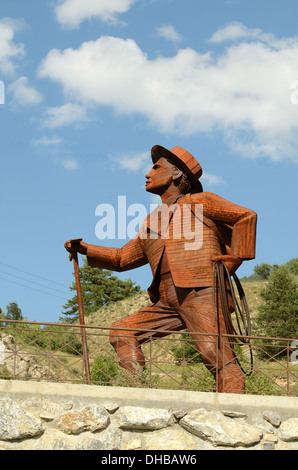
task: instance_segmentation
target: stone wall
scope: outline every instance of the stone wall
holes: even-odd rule
[[[19,450],[148,450],[178,450],[182,451],[211,450],[239,450],[243,449],[266,450],[298,450],[298,398],[273,397],[160,390],[45,383],[0,380],[0,449]]]

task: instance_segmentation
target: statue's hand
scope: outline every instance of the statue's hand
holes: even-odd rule
[[[233,275],[242,263],[242,260],[239,258],[234,256],[226,255],[221,255],[219,256],[214,256],[214,257],[210,259],[214,262],[219,260],[224,262],[227,267],[228,270],[230,275]]]
[[[82,239],[74,239],[76,240],[71,240],[67,241],[64,245],[66,250],[71,253],[77,252],[81,254],[86,255],[87,251],[88,244],[82,241]]]

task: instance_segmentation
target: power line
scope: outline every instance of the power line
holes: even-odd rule
[[[11,276],[29,283],[43,287],[47,289],[49,289],[60,293],[65,294],[65,292],[54,288],[53,287],[49,287],[39,283],[35,282],[31,280],[28,280],[24,278],[10,273],[5,271],[0,270],[1,273]]]
[[[56,297],[64,300],[66,299],[61,296],[54,294],[30,287],[14,281],[3,278],[0,277],[0,279],[17,285],[40,293],[46,294],[52,297]]]
[[[37,275],[20,269],[9,265],[2,262],[0,262],[0,264],[9,268],[12,269],[16,270],[23,273],[40,279],[51,283],[60,286],[68,288],[70,286],[67,286],[61,283],[59,283]]]

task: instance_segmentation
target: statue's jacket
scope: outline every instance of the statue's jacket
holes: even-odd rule
[[[168,263],[175,286],[183,288],[208,287],[213,285],[213,257],[227,254],[245,260],[255,258],[257,216],[255,212],[228,201],[213,193],[205,192],[181,196],[174,204],[164,204],[151,213],[144,221],[136,236],[121,248],[112,248],[93,245],[88,245],[87,252],[88,265],[119,272],[136,268],[149,263],[154,277],[164,248],[165,247]]]

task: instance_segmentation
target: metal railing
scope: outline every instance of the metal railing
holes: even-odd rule
[[[146,368],[136,368],[134,373],[128,372],[120,366],[121,359],[110,344],[110,328],[69,324],[0,320],[0,379],[9,380],[27,380],[68,383],[81,383],[105,386],[148,387],[162,389],[177,389],[210,392],[219,390],[226,392],[224,381],[226,365],[223,359],[229,350],[233,352],[235,359],[245,374],[245,392],[252,394],[298,396],[298,342],[293,339],[251,336],[241,338],[237,336],[209,334],[192,333],[192,339],[187,331],[171,333],[158,331],[165,336],[155,339],[156,330],[137,330],[146,333],[148,340],[142,346]],[[202,358],[204,349],[210,350],[210,346],[216,353],[205,366],[207,354]],[[131,338],[130,329],[125,330],[121,327],[121,339]],[[82,346],[82,329],[87,343],[87,353]],[[218,374],[219,364],[222,364],[222,373]],[[200,345],[200,354],[194,344]],[[237,393],[237,388],[229,391]]]

